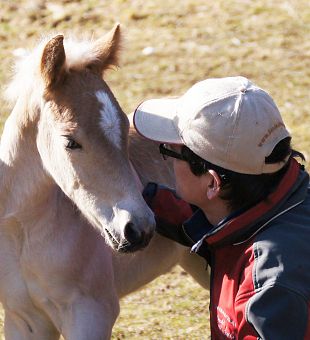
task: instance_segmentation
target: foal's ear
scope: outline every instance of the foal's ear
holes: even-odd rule
[[[89,68],[101,73],[108,68],[112,66],[118,66],[119,53],[121,46],[121,42],[122,38],[119,24],[116,24],[111,31],[110,31],[105,35],[101,38],[95,41],[93,47],[93,51],[95,56],[94,60],[87,65]]]
[[[66,57],[63,43],[63,39],[64,39],[63,35],[57,35],[48,42],[44,48],[41,60],[41,73],[46,85],[46,89],[51,90],[57,86],[63,79],[65,74],[65,63]]]

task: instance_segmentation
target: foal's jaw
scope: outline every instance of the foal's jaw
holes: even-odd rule
[[[83,192],[77,193],[71,199],[76,203],[78,207],[88,220],[100,233],[105,239],[108,244],[115,250],[119,252],[133,252],[137,250],[142,249],[147,246],[153,235],[155,228],[155,221],[153,213],[145,204],[144,199],[138,200],[133,196],[129,196],[126,198],[114,198],[115,203],[108,204],[106,198],[98,199],[97,195],[88,200],[83,197]],[[136,194],[139,198],[139,193]]]

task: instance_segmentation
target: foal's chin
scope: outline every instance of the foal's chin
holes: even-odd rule
[[[153,233],[146,237],[136,242],[127,242],[129,241],[123,238],[119,240],[108,231],[110,230],[104,229],[104,233],[102,235],[104,236],[107,243],[113,250],[119,253],[132,253],[145,248],[149,243],[153,235]]]

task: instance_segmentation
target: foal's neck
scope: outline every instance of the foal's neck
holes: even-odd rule
[[[16,215],[24,210],[28,210],[35,206],[39,200],[42,200],[42,195],[46,195],[48,192],[47,188],[52,184],[44,172],[36,145],[37,123],[34,116],[24,112],[25,110],[21,102],[18,101],[11,114],[5,124],[1,139],[0,150],[0,219]]]

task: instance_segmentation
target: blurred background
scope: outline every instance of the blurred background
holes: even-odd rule
[[[249,78],[272,95],[293,135],[293,146],[308,158],[306,165],[309,171],[310,145],[310,120],[309,103],[310,73],[310,8],[308,0],[211,0],[131,0],[115,0],[111,1],[87,0],[68,1],[20,0],[16,1],[0,0],[0,85],[2,94],[11,76],[14,60],[36,45],[44,35],[52,33],[64,33],[65,37],[73,35],[79,38],[99,37],[112,28],[115,22],[121,23],[124,39],[120,68],[108,71],[105,78],[125,112],[130,114],[142,100],[153,97],[182,94],[194,83],[205,78],[241,75]],[[159,278],[142,290],[124,299],[121,304],[121,314],[114,329],[112,339],[207,339],[209,334],[208,316],[208,292],[204,291],[181,269],[175,268],[172,272]],[[11,109],[1,96],[0,132],[7,116]],[[0,321],[0,335],[3,324],[3,317]]]

